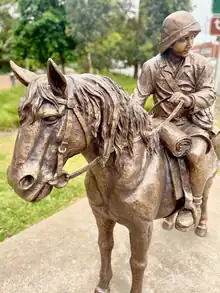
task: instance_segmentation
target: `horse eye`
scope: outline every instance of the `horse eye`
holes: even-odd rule
[[[58,117],[56,116],[50,116],[42,118],[43,121],[48,122],[54,122],[58,120]]]

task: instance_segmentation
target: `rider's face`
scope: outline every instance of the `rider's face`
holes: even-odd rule
[[[171,47],[172,52],[177,56],[182,57],[186,57],[189,53],[190,49],[192,48],[195,36],[195,33],[192,32],[175,42]]]

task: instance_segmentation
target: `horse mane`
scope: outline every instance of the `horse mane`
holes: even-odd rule
[[[123,149],[127,148],[130,155],[133,154],[134,137],[141,136],[146,144],[149,155],[151,155],[157,151],[158,145],[158,134],[148,135],[152,128],[151,120],[148,114],[140,105],[133,103],[131,98],[124,90],[108,77],[90,74],[75,74],[70,76],[66,76],[67,84],[67,96],[72,95],[75,104],[81,112],[87,123],[91,127],[92,135],[98,140],[99,150],[99,154],[102,158],[104,163],[109,159],[110,153],[114,152],[116,156],[116,162],[119,159]],[[52,103],[56,108],[58,105],[56,99],[49,86],[45,79],[41,78],[30,84],[25,101],[20,106],[20,113],[23,118],[26,114],[25,108],[29,105],[28,109],[30,114],[30,104],[33,121],[38,108],[41,106],[44,100]]]
[[[82,114],[91,128],[93,136],[98,138],[99,150],[100,155],[102,155],[103,161],[106,162],[110,154],[113,150],[116,155],[116,160],[119,159],[123,149],[127,148],[130,155],[133,155],[133,149],[134,137],[141,136],[147,145],[147,148],[150,155],[156,151],[158,147],[158,135],[156,134],[148,136],[152,129],[151,119],[146,111],[139,105],[133,102],[129,95],[125,92],[121,86],[117,85],[114,81],[107,77],[103,76],[88,74],[82,74],[80,75],[73,75],[69,77],[72,82],[69,82],[72,86],[74,98]]]

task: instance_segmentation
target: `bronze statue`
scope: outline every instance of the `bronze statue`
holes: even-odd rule
[[[111,260],[111,252],[114,244],[113,231],[116,222],[127,227],[130,233],[132,282],[131,293],[141,293],[143,277],[147,262],[147,253],[151,238],[154,219],[169,217],[179,210],[184,211],[192,207],[187,207],[185,203],[190,201],[185,200],[188,185],[186,173],[177,171],[186,166],[180,156],[193,148],[194,135],[199,131],[198,140],[200,161],[197,162],[203,172],[197,173],[197,180],[200,186],[199,195],[202,199],[201,212],[196,229],[197,235],[204,236],[207,230],[207,202],[209,190],[218,167],[218,159],[210,139],[209,132],[195,126],[196,131],[192,133],[192,127],[184,128],[184,132],[171,122],[179,114],[179,122],[187,110],[189,114],[200,113],[201,107],[197,100],[203,101],[203,108],[212,104],[215,97],[211,86],[205,60],[196,56],[191,66],[191,55],[182,58],[187,63],[179,64],[178,76],[183,71],[178,80],[182,80],[174,95],[163,76],[158,75],[161,87],[171,100],[160,104],[154,108],[154,116],[167,119],[153,119],[135,100],[144,102],[148,94],[154,92],[157,97],[156,104],[167,97],[161,96],[159,91],[151,91],[150,83],[155,81],[153,71],[150,73],[154,59],[145,64],[137,89],[132,100],[124,90],[108,78],[89,74],[76,74],[65,77],[51,59],[48,60],[47,74],[39,76],[18,66],[11,62],[12,69],[16,77],[28,88],[19,105],[20,124],[11,164],[8,169],[8,180],[18,195],[29,202],[38,202],[49,194],[54,186],[60,188],[65,186],[69,180],[87,170],[85,182],[88,199],[96,220],[99,232],[99,245],[101,256],[100,279],[94,293],[110,293],[109,285],[112,277]],[[66,160],[81,152],[89,164],[71,175],[62,170]],[[182,35],[181,31],[176,32],[177,39],[184,37],[183,42],[192,43],[187,28]],[[191,85],[192,73],[185,73],[185,66],[189,70],[199,70],[194,72],[200,81],[195,87],[195,79]],[[162,41],[162,50],[172,46],[171,38],[167,36],[168,43]],[[177,24],[183,20],[192,34],[186,18],[177,18]],[[172,56],[174,68],[177,60],[176,56]],[[165,115],[157,114],[160,108]],[[193,19],[187,13],[189,21]],[[187,82],[182,78],[189,77]],[[197,24],[195,34],[199,30]],[[166,144],[170,151],[166,150]],[[177,160],[172,153],[176,154]]]

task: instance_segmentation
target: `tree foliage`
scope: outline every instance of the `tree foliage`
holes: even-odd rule
[[[118,60],[120,55],[120,44],[122,40],[122,36],[117,32],[108,32],[110,33],[105,36],[105,38],[99,39],[96,41],[92,42],[88,44],[88,50],[91,54],[92,56],[92,60],[94,67],[100,71],[101,70],[105,69],[107,70],[111,68],[113,64],[112,61],[114,60]]]
[[[139,19],[136,15],[135,17],[128,19],[125,25],[122,27],[121,32],[122,39],[120,45],[120,50],[119,59],[123,60],[125,65],[130,66],[134,65],[134,75],[136,78],[137,74],[137,65],[152,57],[152,42],[150,38],[147,38],[145,34],[141,32],[141,28],[140,26]]]
[[[88,64],[89,62],[91,67],[91,59],[95,68],[101,69],[104,67],[110,68],[111,64],[111,60],[123,60],[125,65],[134,66],[134,74],[136,78],[138,74],[138,66],[158,52],[158,46],[160,39],[161,26],[166,16],[175,11],[180,10],[191,10],[190,0],[171,0],[139,0],[138,11],[134,12],[132,1],[92,0],[67,0],[67,9],[69,22],[72,35],[77,37],[79,41],[78,51],[83,55],[87,54]]]
[[[76,41],[68,32],[68,27],[64,4],[58,0],[38,0],[34,1],[30,0],[19,0],[19,7],[20,18],[14,30],[14,34],[13,51],[15,56],[20,59],[28,58],[37,60],[41,65],[45,65],[49,57],[53,58],[62,65],[63,70],[66,62],[73,59],[73,51],[76,45]]]
[[[1,0],[0,3],[0,69],[4,70],[8,68],[8,61],[10,57],[11,49],[11,35],[12,27],[14,20],[11,15],[9,11],[9,10],[11,6],[8,2],[7,6],[5,2]]]
[[[113,1],[111,0],[67,0],[66,3],[68,17],[71,30],[72,34],[77,36],[82,46],[86,46],[87,44],[97,40],[104,36],[105,36],[106,32],[114,26],[114,22],[117,17],[123,13],[130,10],[131,5],[131,1],[127,0],[122,1],[118,0]]]
[[[134,74],[137,78],[138,72],[138,66],[148,59],[157,54],[161,28],[163,21],[167,15],[178,10],[191,10],[190,0],[139,0],[138,10],[133,8],[134,0],[22,0],[18,0],[18,6],[20,16],[16,22],[16,26],[13,32],[13,53],[16,59],[24,60],[26,58],[38,60],[39,64],[44,65],[49,57],[54,58],[56,62],[63,64],[68,61],[73,61],[75,56],[75,58],[87,60],[87,70],[91,71],[93,66],[99,70],[111,68],[112,60],[122,60],[125,65],[134,66]],[[2,3],[7,0],[0,0]]]
[[[79,41],[78,50],[79,54],[83,55],[87,54],[88,64],[88,70],[92,72],[92,64],[93,62],[96,68],[100,69],[104,67],[109,67],[111,63],[111,59],[117,55],[119,40],[121,38],[119,34],[119,28],[125,19],[125,17],[132,8],[132,1],[130,0],[88,0],[67,0],[66,7],[72,35],[76,37]]]

